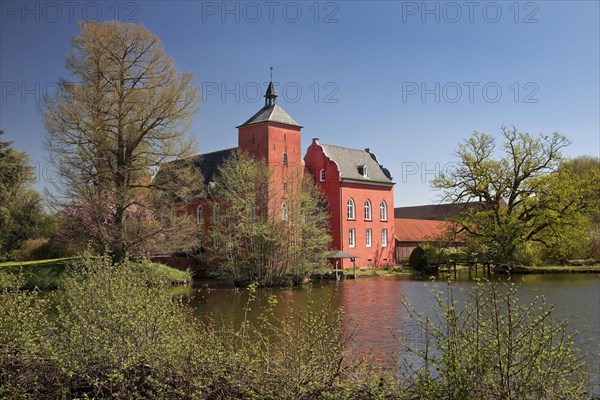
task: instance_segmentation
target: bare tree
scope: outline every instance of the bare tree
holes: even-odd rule
[[[104,232],[100,243],[107,247],[115,262],[121,260],[127,252],[135,252],[139,244],[158,235],[172,235],[178,232],[190,236],[182,226],[186,224],[185,213],[177,213],[179,223],[161,224],[157,212],[160,201],[166,197],[186,201],[194,190],[202,187],[201,177],[190,168],[180,168],[176,171],[177,179],[157,183],[151,177],[163,163],[186,158],[194,153],[196,148],[194,140],[187,135],[190,119],[197,111],[199,103],[199,92],[191,73],[177,73],[173,59],[166,54],[158,38],[140,25],[112,21],[107,23],[86,22],[81,24],[79,35],[72,39],[72,49],[67,58],[67,68],[74,80],[60,79],[56,97],[45,96],[42,108],[46,130],[46,146],[59,177],[55,183],[57,199],[61,205],[76,204],[87,208],[97,232]],[[151,229],[139,229],[139,208],[147,210],[148,219],[152,220]],[[130,229],[131,222],[136,229]]]

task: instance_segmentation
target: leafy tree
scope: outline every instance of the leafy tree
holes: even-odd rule
[[[600,160],[587,156],[580,156],[563,162],[560,166],[558,172],[548,177],[548,195],[554,197],[556,201],[566,205],[571,205],[580,211],[567,215],[563,225],[552,230],[545,239],[546,246],[542,250],[542,256],[549,261],[556,263],[563,263],[572,259],[582,259],[590,257],[600,258],[600,252],[595,251],[600,237]]]
[[[24,152],[16,151],[12,146],[12,141],[0,141],[0,258],[10,258],[26,239],[30,239],[36,235],[43,216],[40,195],[28,186],[34,181],[33,169],[29,166],[29,156]],[[0,137],[5,133],[0,129]]]
[[[467,140],[460,144],[456,153],[458,164],[454,170],[440,174],[432,183],[433,187],[443,190],[443,200],[455,203],[479,201],[479,207],[465,208],[465,212],[453,220],[470,242],[497,262],[514,263],[518,261],[518,250],[528,243],[538,243],[550,247],[557,236],[573,226],[576,220],[591,207],[591,193],[597,191],[598,185],[578,185],[568,171],[560,172],[559,167],[562,161],[561,150],[570,143],[566,137],[557,133],[536,136],[502,128],[503,144],[499,149],[492,135],[476,132]],[[567,175],[572,185],[564,185]]]
[[[185,239],[194,225],[183,216],[175,223],[162,225],[160,229],[137,229],[138,220],[132,219],[131,207],[147,209],[147,214],[158,215],[157,210],[165,197],[185,201],[192,191],[201,187],[201,179],[189,167],[170,170],[179,179],[169,179],[158,182],[152,179],[152,174],[166,162],[182,159],[193,153],[195,148],[194,141],[186,135],[191,117],[197,111],[199,100],[198,90],[191,73],[177,73],[174,62],[165,52],[159,40],[141,25],[127,24],[112,21],[107,23],[86,22],[81,24],[79,35],[72,40],[72,49],[67,58],[67,68],[73,77],[71,81],[60,79],[56,96],[44,98],[43,110],[50,161],[56,166],[59,178],[56,184],[57,195],[55,199],[60,206],[86,207],[90,218],[89,232],[105,231],[103,242],[115,262],[121,260],[127,252],[135,251],[140,242],[151,240],[161,234]],[[97,237],[84,236],[83,240],[96,241]],[[151,225],[160,218],[151,219]]]
[[[263,285],[281,284],[290,280],[298,284],[311,273],[321,268],[326,261],[325,254],[329,248],[330,238],[327,231],[327,220],[326,201],[315,186],[311,178],[307,176],[288,177],[289,189],[286,193],[278,193],[271,190],[277,185],[269,185],[272,176],[265,161],[256,161],[243,152],[231,158],[222,165],[211,192],[213,209],[218,208],[218,219],[213,219],[205,231],[204,244],[213,259],[219,263],[223,274],[242,285],[254,282]],[[285,216],[277,200],[284,199],[286,206]],[[298,190],[292,189],[295,184]]]

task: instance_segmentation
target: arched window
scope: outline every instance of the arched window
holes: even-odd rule
[[[353,199],[351,197],[347,202],[347,219],[355,219],[355,204]]]
[[[388,219],[387,203],[383,200],[380,204],[380,220],[383,221],[387,221]]]
[[[284,153],[283,156],[283,166],[286,167],[288,166],[288,158],[287,153]]]
[[[372,218],[372,209],[370,200],[367,199],[364,204],[364,216],[365,220],[371,220]]]
[[[203,221],[203,208],[200,204],[197,208],[196,213],[196,220],[197,224],[201,224]]]
[[[322,169],[320,171],[320,180],[321,182],[325,181],[325,171],[326,170]]]
[[[212,220],[213,224],[218,222],[219,218],[219,207],[220,206],[216,205],[213,207],[212,214]]]
[[[282,205],[282,220],[287,221],[288,219],[288,207],[286,203],[284,202]]]

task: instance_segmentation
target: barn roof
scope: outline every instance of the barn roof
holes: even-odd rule
[[[485,207],[485,203],[481,202],[471,202],[467,203],[456,203],[438,204],[407,207],[398,207],[394,209],[394,217],[399,218],[421,220],[434,220],[443,221],[475,208],[483,209]]]
[[[353,149],[337,146],[318,143],[326,156],[337,164],[341,179],[346,179],[358,181],[394,184],[391,173],[378,162],[376,156],[369,149],[361,150]],[[367,170],[366,175],[364,171],[365,166]]]
[[[442,239],[443,234],[450,228],[450,224],[447,221],[410,219],[395,218],[395,236],[397,241],[402,242],[423,242],[428,241],[433,242],[446,241],[446,239]]]

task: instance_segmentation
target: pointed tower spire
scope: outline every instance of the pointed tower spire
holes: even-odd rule
[[[276,101],[277,95],[275,91],[275,88],[272,81],[272,72],[273,68],[274,67],[270,66],[270,82],[264,96],[265,98],[265,107],[269,107],[274,105]]]

